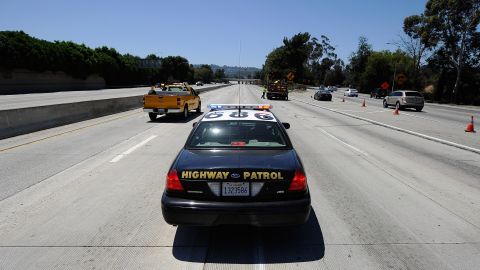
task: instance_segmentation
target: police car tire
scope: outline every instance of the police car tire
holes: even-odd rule
[[[201,113],[201,103],[200,101],[196,110],[197,113]]]
[[[148,114],[151,121],[155,121],[157,118],[157,114],[153,113],[150,113]]]

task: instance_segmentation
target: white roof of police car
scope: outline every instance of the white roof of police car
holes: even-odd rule
[[[226,110],[214,110],[207,113],[201,120],[201,122],[222,121],[259,121],[278,122],[275,116],[269,111],[264,110],[242,109],[240,113],[243,114],[247,114],[247,116],[241,118],[232,116],[232,114],[238,115],[238,110],[232,109]],[[216,115],[221,115],[213,118],[208,117],[213,114]]]

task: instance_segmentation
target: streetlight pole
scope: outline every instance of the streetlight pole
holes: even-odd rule
[[[397,64],[395,61],[394,68],[394,72],[392,81],[392,85],[391,92],[395,91],[394,90],[395,84],[396,70]]]
[[[394,65],[394,72],[392,82],[391,92],[395,91],[394,90],[395,84],[396,70],[397,66],[397,62],[395,62]],[[385,44],[392,45],[396,45],[398,50],[398,45],[388,42]]]

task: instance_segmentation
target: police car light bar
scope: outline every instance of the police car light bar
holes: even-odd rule
[[[273,106],[269,104],[210,104],[208,106],[210,110],[227,110],[242,109],[261,110],[269,110],[273,108]]]

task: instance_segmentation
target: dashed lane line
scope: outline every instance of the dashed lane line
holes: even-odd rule
[[[108,119],[104,121],[99,122],[85,126],[70,130],[69,130],[55,134],[35,140],[19,144],[1,149],[0,148],[0,152],[2,152],[20,147],[32,144],[50,139],[56,137],[71,133],[85,129],[95,126],[96,126],[110,122],[127,117],[131,116],[140,112],[135,112],[133,113],[132,113],[113,118]]]
[[[363,155],[367,156],[369,155],[356,147],[351,145],[337,137],[323,129],[319,127],[317,127],[321,132],[333,139],[337,141],[351,149]]]
[[[120,154],[115,157],[109,162],[114,163],[115,163],[119,161],[124,157],[133,152],[140,147],[144,145],[150,141],[157,137],[157,135],[153,135],[148,138],[132,147],[121,154]]]

